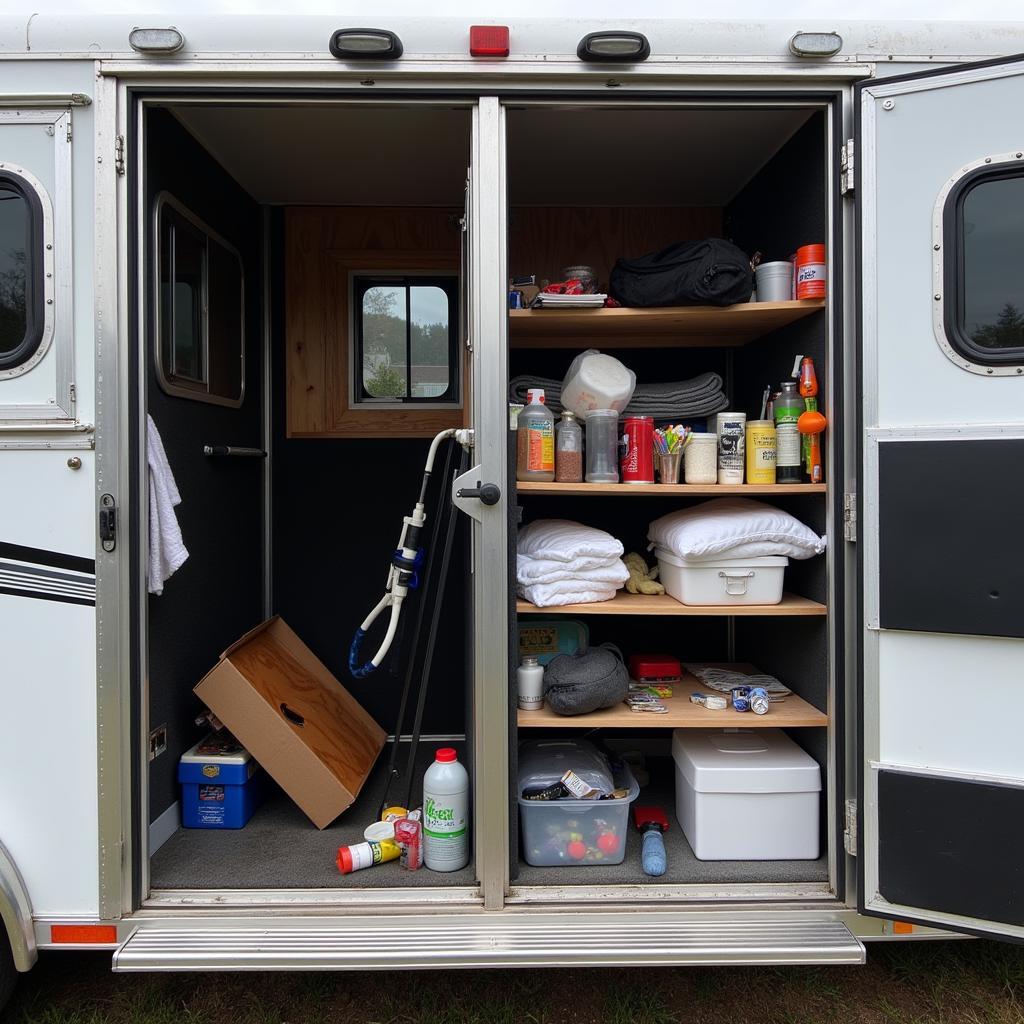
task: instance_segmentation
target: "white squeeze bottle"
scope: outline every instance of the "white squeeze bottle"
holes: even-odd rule
[[[469,778],[465,768],[458,761],[454,748],[441,748],[436,751],[435,760],[424,775],[423,855],[426,867],[435,871],[454,871],[465,867],[469,859],[468,817],[469,813]]]

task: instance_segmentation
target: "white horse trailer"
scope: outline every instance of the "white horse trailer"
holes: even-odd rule
[[[0,993],[47,948],[110,948],[115,970],[364,969],[562,965],[861,962],[866,940],[959,933],[1024,938],[1021,862],[1024,774],[1017,687],[1024,676],[1024,314],[1024,59],[1024,25],[535,20],[472,29],[463,19],[393,18],[356,33],[324,17],[142,19],[0,17],[0,566],[2,733],[0,750]],[[595,639],[758,667],[782,678],[794,695],[769,713],[820,766],[820,857],[812,860],[698,861],[673,822],[665,876],[645,877],[632,842],[622,865],[535,866],[520,851],[514,772],[519,737],[551,735],[514,707],[515,616],[509,549],[518,515],[578,518],[630,538],[655,515],[721,491],[519,484],[509,466],[508,380],[521,374],[560,378],[574,354],[591,346],[617,352],[647,381],[718,372],[731,401],[756,410],[764,383],[786,376],[796,354],[814,357],[825,415],[824,483],[755,488],[829,538],[825,556],[791,567],[782,605],[741,610],[623,601],[577,609]],[[353,681],[344,657],[419,480],[427,438],[450,426],[472,429],[466,483],[491,482],[490,505],[463,494],[452,585],[446,594],[423,733],[461,745],[471,779],[471,862],[452,874],[381,867],[341,876],[333,865],[337,846],[358,841],[388,783],[382,760],[351,811],[320,832],[278,792],[241,831],[181,829],[177,760],[201,735],[193,686],[239,636],[279,612],[382,726],[394,722],[401,681],[384,673]],[[784,258],[804,242],[826,243],[828,290],[825,300],[591,317],[508,309],[509,277],[587,262],[604,278],[615,258],[710,235]],[[397,375],[403,391],[373,391],[393,357],[367,342],[372,290],[417,281],[442,304],[448,347]],[[176,511],[190,557],[157,595],[148,593],[147,416],[157,425],[183,501]],[[667,762],[669,731],[654,715],[557,722]],[[645,802],[672,806],[672,769],[652,782]]]

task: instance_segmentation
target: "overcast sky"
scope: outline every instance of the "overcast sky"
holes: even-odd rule
[[[408,0],[288,0],[287,13],[329,14],[338,17],[361,15],[420,15],[427,9],[431,15],[464,16],[477,20],[484,16],[504,17],[557,16],[560,12],[573,17],[614,18],[628,17],[719,18],[793,19],[812,18],[818,23],[830,19],[911,20],[1024,20],[1024,6],[1020,0],[818,0],[787,0],[768,4],[762,0],[717,0],[710,8],[706,0],[633,0],[625,5],[622,0],[518,0],[431,0],[428,6]],[[284,13],[285,6],[278,3],[259,3],[254,0],[4,0],[2,13],[172,13],[178,15],[192,11],[207,13]]]

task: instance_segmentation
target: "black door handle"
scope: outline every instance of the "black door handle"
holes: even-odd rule
[[[462,498],[478,498],[485,505],[492,506],[498,503],[501,497],[501,492],[499,486],[493,483],[482,483],[478,481],[476,487],[470,488],[460,488],[457,492],[457,497]]]

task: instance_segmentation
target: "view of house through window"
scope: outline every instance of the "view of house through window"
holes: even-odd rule
[[[357,278],[355,282],[357,355],[361,371],[359,378],[361,393],[357,398],[406,401],[425,400],[451,400],[455,399],[456,379],[453,362],[453,348],[456,282],[454,278]]]

